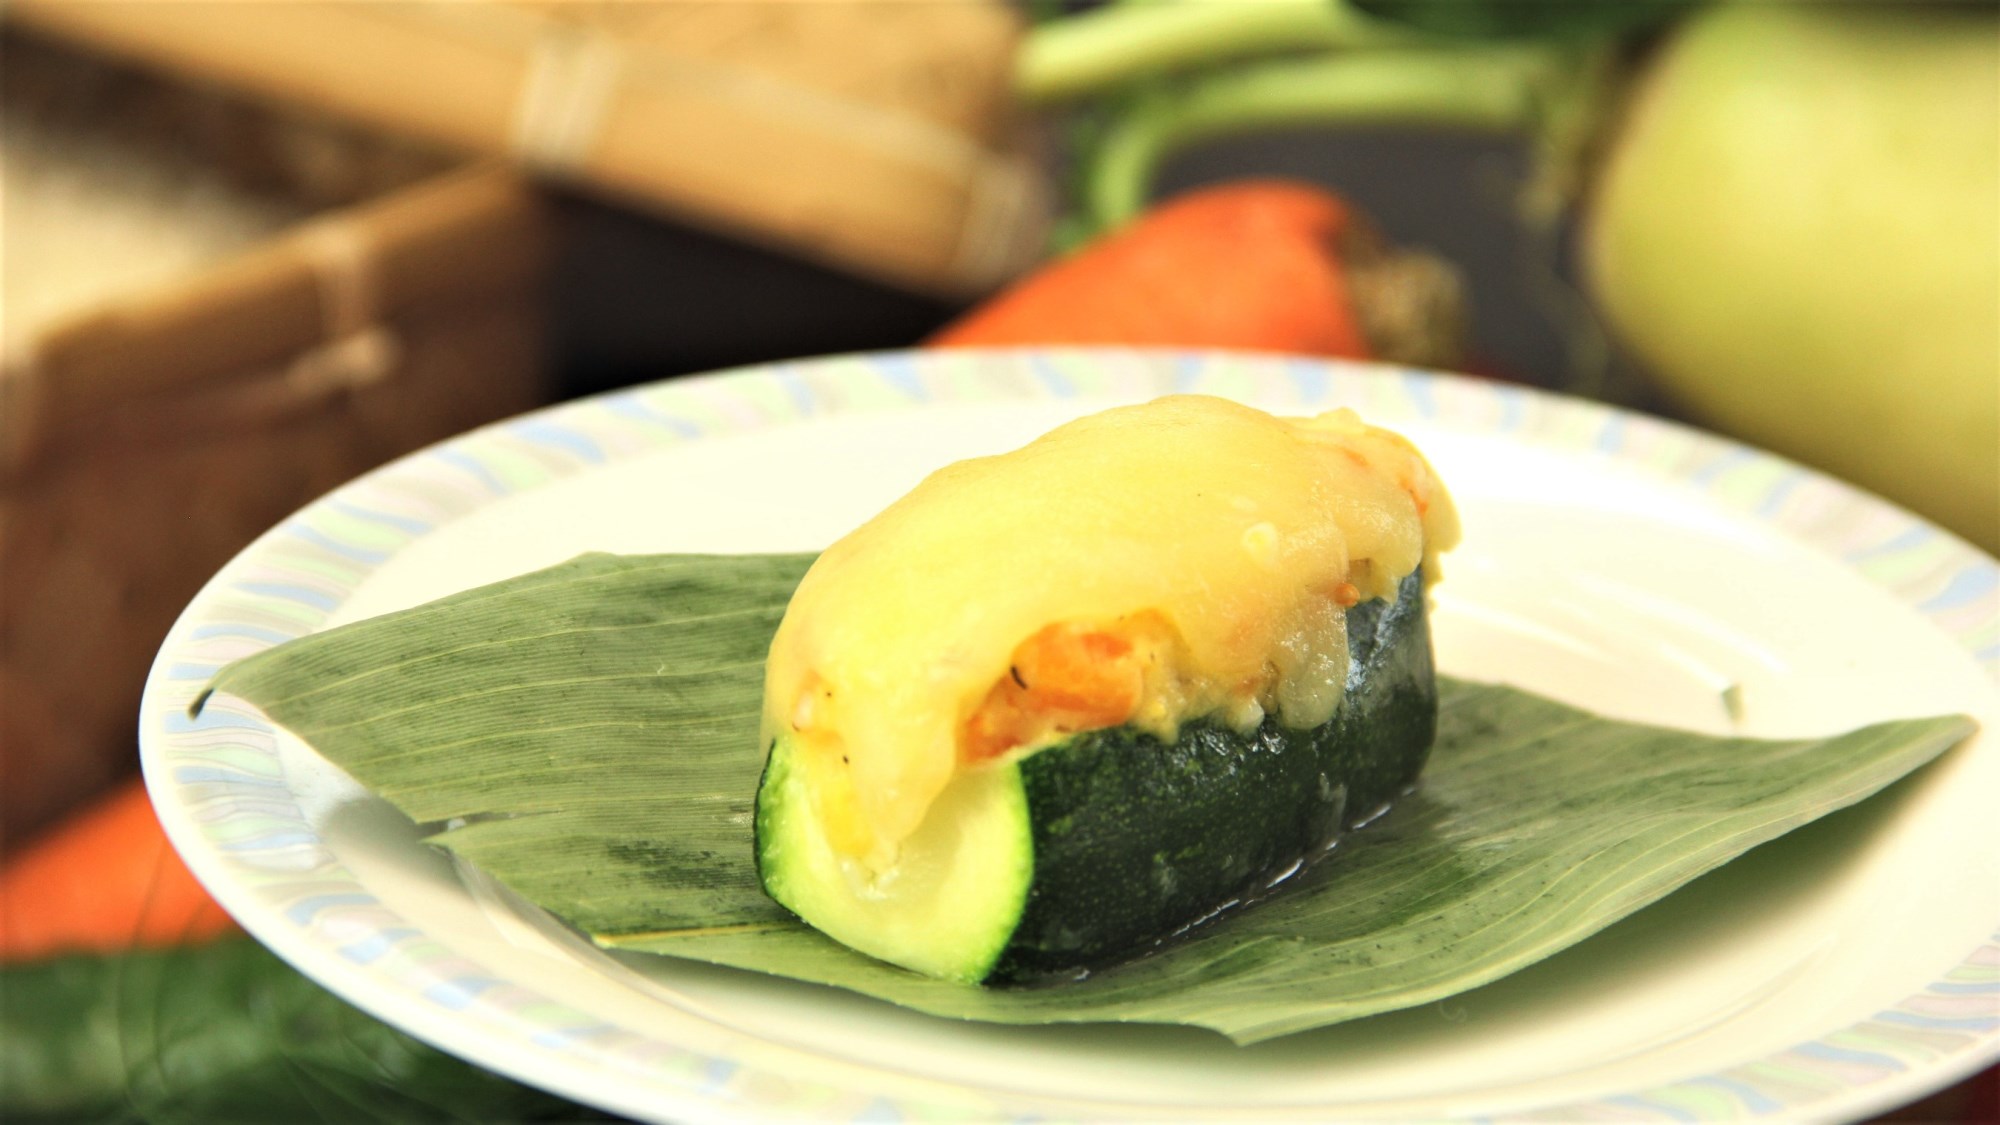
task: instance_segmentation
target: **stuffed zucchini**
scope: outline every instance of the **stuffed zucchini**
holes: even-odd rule
[[[1286,420],[1219,399],[1183,395],[1079,419],[1012,453],[950,465],[824,553],[796,590],[767,659],[763,729],[769,755],[756,803],[757,866],[767,893],[826,934],[862,952],[933,976],[995,982],[1092,966],[1135,955],[1317,856],[1344,825],[1376,810],[1417,778],[1436,716],[1423,585],[1458,532],[1448,497],[1409,443],[1343,412]]]

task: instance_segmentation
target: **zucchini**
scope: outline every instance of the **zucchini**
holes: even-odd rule
[[[1129,726],[1084,732],[1014,761],[960,772],[903,848],[893,875],[877,881],[835,850],[821,831],[788,738],[774,738],[756,804],[756,860],[767,894],[820,930],[859,951],[934,976],[970,982],[1017,982],[1096,968],[1142,954],[1223,909],[1262,894],[1275,881],[1324,854],[1342,829],[1376,814],[1416,781],[1435,733],[1436,695],[1421,572],[1403,578],[1395,600],[1366,601],[1347,610],[1350,659],[1343,703],[1330,721],[1311,729],[1291,729],[1268,717],[1247,736],[1209,719],[1188,722],[1171,743]]]

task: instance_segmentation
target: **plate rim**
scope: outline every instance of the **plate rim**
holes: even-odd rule
[[[2000,565],[1960,538],[1867,492],[1779,456],[1676,422],[1535,388],[1377,363],[1255,353],[1133,348],[985,348],[857,353],[752,365],[649,383],[560,403],[488,425],[401,457],[316,499],[259,536],[203,586],[169,632],[147,677],[140,720],[141,768],[168,837],[201,881],[262,942],[337,995],[454,1054],[474,1040],[479,1064],[580,1101],[643,1117],[666,1111],[695,1120],[797,1111],[803,1103],[741,1079],[721,1056],[699,1056],[704,1077],[693,1086],[659,1087],[656,1075],[643,1103],[608,1097],[588,1072],[628,1072],[597,1051],[555,1079],[536,1063],[556,1037],[512,1008],[486,1002],[425,1012],[367,973],[350,973],[355,960],[316,932],[367,933],[366,913],[391,913],[341,890],[297,903],[281,917],[258,899],[248,855],[304,862],[318,839],[308,826],[231,823],[230,786],[272,784],[253,761],[247,773],[181,762],[207,762],[218,730],[247,732],[263,721],[249,706],[216,709],[220,722],[179,721],[193,676],[228,633],[202,633],[227,595],[249,606],[292,596],[268,588],[229,595],[230,583],[279,550],[331,552],[362,578],[433,528],[414,530],[393,550],[360,547],[315,529],[311,520],[442,459],[463,471],[465,487],[434,527],[528,489],[659,447],[877,408],[847,403],[843,395],[866,382],[871,403],[894,409],[932,402],[1001,403],[1166,393],[1215,381],[1284,379],[1301,401],[1327,401],[1337,386],[1387,398],[1427,421],[1475,407],[1496,412],[1489,434],[1528,430],[1561,449],[1630,462],[1625,451],[1638,441],[1701,464],[1692,475],[1665,474],[1701,489],[1725,509],[1795,536],[1925,617],[1995,683],[2000,676],[2000,613],[1977,600],[2000,583]],[[1612,1113],[1641,1119],[1684,1120],[1696,1106],[1724,1104],[1735,1114],[1871,1114],[1942,1088],[2000,1059],[2000,1018],[1964,1017],[1966,995],[1987,996],[2000,978],[2000,924],[1940,980],[1863,1022],[1729,1068],[1611,1097],[1552,1102],[1534,1114]],[[311,597],[234,638],[237,655],[274,643],[287,618],[310,625],[298,604],[331,612],[339,599],[314,586]],[[1926,559],[1928,598],[1856,566],[1858,558]],[[605,433],[577,432],[575,422],[593,411],[621,418],[650,440],[604,449]],[[1827,510],[1855,515],[1867,528],[1843,544],[1823,521]],[[818,1091],[806,1091],[818,1117],[832,1104]],[[894,1074],[896,1084],[936,1085],[937,1080]],[[1935,1060],[1940,1034],[1960,1041]],[[496,451],[542,468],[497,462]],[[653,1044],[694,1055],[685,1043]],[[659,398],[692,415],[660,409]]]

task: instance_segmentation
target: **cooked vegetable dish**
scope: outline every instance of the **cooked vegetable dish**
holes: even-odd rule
[[[1129,957],[1312,860],[1345,825],[1374,812],[1418,775],[1436,719],[1423,586],[1458,533],[1451,503],[1423,458],[1406,441],[1343,412],[1285,420],[1218,398],[1179,396],[1081,418],[1012,453],[949,465],[825,552],[802,581],[773,640],[766,671],[763,735],[769,754],[757,806],[758,865],[767,892],[818,929],[858,950],[930,975],[977,982],[1067,971]]]

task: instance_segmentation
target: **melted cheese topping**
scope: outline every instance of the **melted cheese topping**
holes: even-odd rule
[[[1395,596],[1398,583],[1421,563],[1434,580],[1437,553],[1457,540],[1456,514],[1425,460],[1407,442],[1342,410],[1307,419],[1282,419],[1221,399],[1179,395],[1078,419],[1013,453],[951,464],[822,554],[801,583],[774,640],[767,665],[763,739],[788,738],[801,750],[818,814],[836,848],[877,874],[894,869],[897,850],[957,771],[1029,753],[1073,730],[1130,721],[1170,739],[1181,722],[1207,714],[1252,727],[1269,712],[1295,728],[1324,723],[1339,706],[1347,660],[1344,608],[1359,599]],[[1021,667],[1073,668],[1070,651],[1094,652],[1114,663],[1097,674],[1066,673],[1076,690],[1052,692],[1026,680]],[[1017,713],[1036,706],[1036,690],[1059,715],[1040,724]]]

